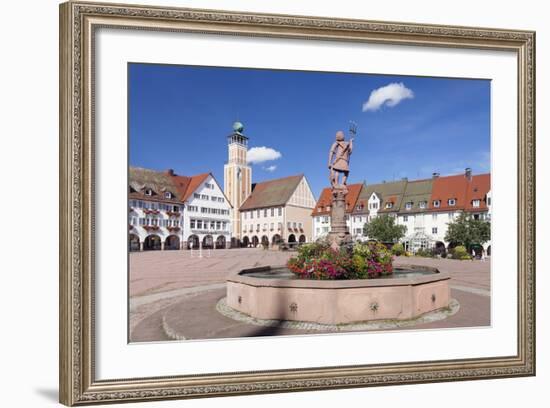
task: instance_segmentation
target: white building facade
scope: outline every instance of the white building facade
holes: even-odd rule
[[[129,204],[128,214],[129,224],[129,251],[154,250],[173,250],[191,248],[227,248],[231,240],[232,208],[215,178],[209,173],[190,177],[177,175],[171,170],[160,172],[148,169],[130,167]]]
[[[184,234],[186,247],[190,249],[197,249],[200,245],[204,248],[222,249],[230,246],[232,234],[232,207],[217,182],[210,173],[193,190],[186,194],[185,203],[185,212],[183,218]]]
[[[283,243],[290,244],[311,242],[312,238],[312,221],[310,215],[315,205],[315,200],[308,182],[304,175],[297,175],[255,184],[251,194],[240,209],[242,246],[246,247],[269,246],[278,245]]]

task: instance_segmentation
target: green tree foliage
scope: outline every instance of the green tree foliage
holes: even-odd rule
[[[491,227],[489,221],[477,220],[470,216],[464,213],[461,213],[456,220],[448,224],[448,229],[444,239],[449,242],[465,246],[469,253],[474,245],[481,245],[490,240],[491,236]]]
[[[406,226],[402,225],[397,225],[395,222],[395,218],[387,214],[385,214],[374,218],[364,226],[364,234],[370,238],[382,242],[395,242],[403,238],[406,232]]]

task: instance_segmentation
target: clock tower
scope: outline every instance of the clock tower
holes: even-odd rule
[[[232,224],[232,237],[240,239],[242,236],[242,230],[241,219],[239,209],[251,192],[251,182],[252,172],[251,168],[247,163],[248,137],[243,134],[244,126],[239,122],[233,123],[233,132],[227,137],[228,143],[228,160],[224,167],[224,192],[233,207]]]

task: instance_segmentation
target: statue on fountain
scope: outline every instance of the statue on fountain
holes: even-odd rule
[[[342,188],[347,191],[347,179],[349,175],[349,162],[353,147],[353,138],[351,138],[349,142],[345,141],[345,136],[343,131],[338,131],[336,134],[336,140],[333,144],[330,150],[329,157],[328,167],[330,171],[330,180],[332,189]],[[342,175],[342,182],[340,185],[340,175]]]
[[[336,250],[351,246],[351,236],[347,227],[345,218],[346,208],[346,197],[348,193],[347,184],[350,168],[349,166],[350,158],[353,148],[353,137],[347,142],[343,131],[338,131],[336,134],[336,140],[332,145],[329,154],[329,158],[328,167],[330,171],[330,180],[332,192],[331,219],[331,231],[328,236],[332,248]],[[356,135],[356,124],[351,121],[350,132],[352,135]]]

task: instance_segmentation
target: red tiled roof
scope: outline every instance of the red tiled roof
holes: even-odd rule
[[[485,173],[487,174],[473,175],[471,181],[468,185],[466,200],[465,211],[484,211],[488,210],[486,199],[487,194],[491,189],[491,180],[490,173]],[[473,200],[477,200],[476,199],[480,200],[480,207],[473,207]]]
[[[172,178],[182,198],[182,201],[186,201],[201,184],[205,181],[207,177],[212,175],[209,173],[205,173],[197,175],[191,177],[185,176],[173,175]]]
[[[460,175],[445,176],[441,176],[433,179],[432,190],[429,205],[429,210],[434,211],[449,211],[463,209],[466,207],[467,201],[467,192],[469,185],[469,181],[465,174],[458,174]],[[449,199],[455,199],[456,201],[455,206],[451,206],[447,203]],[[433,207],[433,201],[440,200],[440,207]]]
[[[185,202],[202,183],[210,176],[215,180],[211,173],[204,173],[192,176],[183,176],[174,174],[173,171],[166,171],[164,172],[141,168],[134,167],[130,167],[129,178],[130,185],[137,187],[146,186],[153,189],[157,195],[164,191],[170,191],[175,195],[175,199],[167,199],[161,196],[146,196],[142,191],[130,192],[129,198],[144,199],[156,201]]]
[[[324,188],[314,209],[312,213],[313,216],[318,215],[327,215],[331,212],[327,210],[327,206],[332,206],[332,199],[331,188]],[[352,213],[355,207],[363,186],[362,183],[347,185],[348,190],[348,194],[346,196],[346,213]]]

